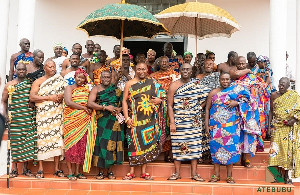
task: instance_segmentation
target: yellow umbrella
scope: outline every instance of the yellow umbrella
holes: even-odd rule
[[[174,35],[191,36],[195,36],[196,40],[196,54],[197,52],[197,39],[202,39],[212,37],[230,37],[232,33],[233,33],[241,29],[236,20],[225,10],[212,4],[208,3],[192,2],[181,4],[170,7],[155,15],[156,18]]]

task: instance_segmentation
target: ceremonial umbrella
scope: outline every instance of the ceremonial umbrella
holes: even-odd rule
[[[97,10],[88,15],[85,20],[78,25],[77,29],[85,31],[89,36],[93,36],[97,35],[104,36],[108,36],[120,39],[121,44],[121,52],[123,45],[123,40],[127,38],[138,37],[143,37],[150,38],[154,37],[157,33],[169,33],[169,31],[149,12],[144,8],[140,6],[125,3],[125,0],[122,0],[122,3],[118,4],[109,4],[100,9]],[[122,61],[122,54],[120,58]]]
[[[232,33],[233,33],[241,29],[236,20],[225,10],[212,4],[208,3],[192,2],[187,2],[189,3],[180,4],[170,7],[155,15],[155,16],[166,28],[170,30],[171,34],[176,35],[191,36],[195,36],[196,40],[196,54],[197,52],[197,39],[202,39],[212,37],[230,37]]]

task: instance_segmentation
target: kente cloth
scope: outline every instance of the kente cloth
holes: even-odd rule
[[[19,61],[21,60],[31,62],[33,62],[33,53],[31,52],[25,52],[27,53],[22,53],[17,56],[14,60],[14,78],[16,78],[17,77],[16,72],[16,67]]]
[[[124,91],[125,86],[128,81],[129,81],[127,77],[123,75],[122,76],[119,80],[117,86],[117,87],[123,91]],[[132,67],[129,67],[129,75],[128,75],[132,80],[135,76],[135,72]]]
[[[201,159],[203,153],[209,150],[209,146],[206,142],[205,146],[203,143],[203,138],[205,135],[205,131],[204,114],[200,107],[206,100],[207,97],[210,90],[201,84],[199,79],[191,79],[191,81],[181,86],[175,91],[174,98],[174,104],[173,106],[176,131],[175,133],[171,133],[172,151],[174,160],[181,161]]]
[[[182,63],[179,62],[178,59],[174,58],[169,58],[169,63],[170,69],[171,69],[179,73],[179,70],[182,64]]]
[[[111,115],[111,112],[107,111],[99,110],[97,113],[97,134],[95,148],[93,156],[93,165],[102,168],[108,168],[115,164],[122,164],[123,162],[124,151],[123,148],[124,138],[124,134],[121,126],[115,116]],[[115,107],[121,107],[122,97],[122,91],[113,84],[112,83],[109,87],[97,93],[96,101],[99,105],[103,105],[107,106],[111,105]]]
[[[95,113],[90,115],[84,110],[74,109],[65,105],[64,104],[63,121],[63,130],[65,149],[65,157],[68,162],[84,165],[82,170],[89,173],[91,164],[94,147],[95,143],[96,131]],[[73,102],[82,106],[87,106],[87,104],[89,93],[89,89],[83,86],[79,86],[72,90],[72,100]]]
[[[55,62],[56,66],[56,74],[60,74],[62,70],[62,63],[63,63],[66,58],[67,60],[67,57],[63,56],[60,57],[51,59]]]
[[[250,91],[240,85],[234,85],[225,89],[224,89],[213,96],[210,111],[209,121],[209,125],[212,129],[210,132],[211,137],[210,144],[210,150],[212,158],[213,163],[216,164],[228,165],[233,164],[239,161],[242,150],[243,145],[242,135],[243,129],[248,126],[255,126],[256,129],[259,129],[258,124],[258,116],[255,118],[251,118],[254,117],[252,107],[250,106],[251,102]],[[228,108],[228,104],[233,100],[238,101],[239,105],[233,108]],[[256,146],[254,143],[254,153],[256,150]]]
[[[263,139],[265,138],[268,126],[267,121],[268,116],[267,109],[270,97],[270,92],[271,94],[270,88],[268,84],[264,82],[264,80],[259,77],[258,77],[253,74],[247,74],[232,82],[231,86],[232,85],[234,85],[239,84],[245,87],[250,91],[250,95],[254,104],[252,109],[260,111],[259,112],[259,123],[261,130],[261,135],[257,136],[258,145],[257,146],[257,151],[260,152],[264,151]],[[247,143],[246,141],[245,144]]]
[[[292,177],[296,178],[300,177],[300,155],[299,151],[300,145],[299,146],[300,136],[300,129],[299,125],[300,115],[300,98],[297,92],[293,90],[289,90],[279,97],[275,99],[273,103],[273,107],[274,117],[272,121],[273,125],[271,142],[269,154],[269,159],[268,166],[276,166],[284,168],[286,170],[292,170]],[[299,120],[292,126],[285,125],[283,122],[294,118]]]
[[[59,156],[63,154],[63,134],[62,130],[63,114],[63,103],[58,103],[51,101],[45,101],[41,103],[36,103],[36,114],[37,136],[37,160],[45,160],[52,157]],[[38,92],[38,96],[48,96],[56,94],[63,94],[65,90],[66,84],[62,76],[60,75],[55,75],[49,78],[41,84]]]
[[[113,69],[114,67],[114,70],[119,70],[120,66],[121,66],[120,61],[120,59],[116,59],[112,61],[111,60],[110,65]]]
[[[67,85],[71,85],[75,84],[75,72],[77,71],[72,71],[68,73],[64,76],[64,79],[67,84]],[[87,84],[84,86],[88,89],[89,89],[90,92],[92,88],[93,88],[94,84],[90,78],[89,75],[86,76],[87,80]]]
[[[161,146],[159,142],[160,136],[159,119],[158,115],[161,105],[155,105],[150,103],[151,97],[157,97],[161,99],[166,99],[166,95],[165,92],[155,80],[150,78],[148,78],[134,84],[129,87],[128,106],[131,111],[130,116],[133,121],[133,126],[127,129],[126,136],[127,141],[128,145],[128,150],[129,162],[130,166],[142,165],[143,164],[154,161],[159,155],[161,151]]]
[[[160,109],[159,115],[160,123],[159,125],[161,129],[161,137],[160,141],[162,145],[162,152],[168,151],[171,149],[171,145],[172,144],[168,143],[165,144],[166,141],[170,142],[170,138],[167,140],[170,135],[169,122],[169,117],[167,113],[167,107],[166,105],[162,105],[162,109]],[[153,74],[152,78],[156,80],[167,93],[171,83],[179,79],[180,79],[180,74],[173,70],[169,70],[164,72],[158,71]]]
[[[220,73],[218,72],[212,72],[212,73],[204,77],[200,80],[201,84],[209,88],[210,88],[210,90],[217,88],[220,86],[219,79]]]
[[[14,86],[14,91],[12,94],[12,103],[10,104],[11,108],[10,110],[12,119],[10,125],[10,138],[11,152],[12,162],[25,162],[31,160],[37,160],[36,154],[36,147],[37,135],[35,123],[33,115],[34,115],[34,111],[32,108],[28,107],[29,103],[29,96],[31,87],[31,83],[27,78],[25,80],[15,85]]]
[[[114,69],[110,66],[106,64],[104,65],[103,65],[99,68],[93,71],[94,77],[94,84],[97,85],[101,84],[101,78],[100,80],[101,74],[103,71],[108,71],[112,72]]]
[[[26,75],[26,78],[30,80],[32,84],[36,79],[37,79],[45,75],[44,67],[45,66],[41,65],[40,69],[36,70],[35,72],[29,73]]]

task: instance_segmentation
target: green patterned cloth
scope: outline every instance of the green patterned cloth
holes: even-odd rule
[[[98,35],[111,36],[121,40],[121,27],[122,19],[124,22],[124,29],[123,34],[124,38],[129,37],[146,37],[151,38],[156,34],[162,32],[168,32],[168,30],[149,12],[144,8],[140,6],[128,4],[109,4],[100,9],[97,10],[88,15],[85,20],[78,25],[77,29],[82,30],[86,32],[91,36]]]
[[[12,120],[10,126],[10,134],[11,154],[13,162],[25,162],[31,160],[36,160],[36,146],[37,134],[33,116],[35,115],[33,109],[28,107],[29,101],[29,97],[31,86],[31,82],[27,79],[23,80],[25,81],[19,83],[14,86],[15,90],[12,95],[12,99],[11,110]]]
[[[102,168],[108,168],[115,164],[123,164],[123,148],[124,134],[119,123],[115,116],[111,115],[110,111],[106,111],[98,110],[97,113],[97,133],[94,152],[93,157],[93,165]],[[97,93],[96,101],[99,105],[103,105],[107,106],[110,105],[117,107],[121,107],[122,95],[122,91],[116,87],[113,84],[106,89]]]

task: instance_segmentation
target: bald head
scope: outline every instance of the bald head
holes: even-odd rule
[[[246,58],[242,56],[239,56],[237,59],[236,66],[238,70],[242,70],[246,69],[247,65],[246,60]]]
[[[25,78],[27,73],[27,69],[26,64],[25,64],[21,62],[17,64],[16,68],[16,72],[17,78],[21,79]]]
[[[192,74],[192,65],[188,64],[189,63],[184,63],[180,68],[180,70],[181,78],[186,79],[190,79]]]
[[[21,49],[22,52],[28,52],[30,48],[30,41],[26,38],[22,38],[20,41],[19,45]]]

